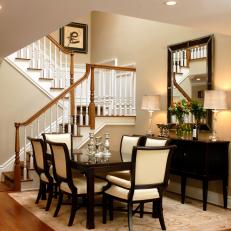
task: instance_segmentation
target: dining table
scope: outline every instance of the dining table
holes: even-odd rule
[[[86,177],[87,181],[87,211],[86,228],[89,229],[94,229],[95,227],[95,212],[94,214],[95,202],[94,181],[97,176],[101,174],[103,175],[113,171],[128,170],[131,168],[131,162],[123,162],[121,158],[121,156],[119,152],[111,151],[111,155],[106,157],[105,156],[99,157],[93,157],[88,155],[87,152],[77,152],[73,151],[73,153],[75,157],[71,162],[72,166],[72,168],[77,169],[84,173]]]

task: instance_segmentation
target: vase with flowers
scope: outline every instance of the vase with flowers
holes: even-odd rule
[[[198,127],[199,126],[201,122],[201,118],[202,119],[206,117],[206,111],[203,107],[202,103],[196,100],[192,100],[190,104],[190,111],[194,117],[195,121],[195,123]]]
[[[190,111],[190,102],[184,99],[182,100],[177,102],[173,102],[172,105],[167,109],[170,111],[171,115],[175,115],[176,119],[176,135],[181,138],[183,137],[184,133],[184,119],[185,115],[188,115]]]

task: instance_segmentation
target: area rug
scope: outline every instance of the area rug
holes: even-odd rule
[[[207,211],[202,211],[202,202],[187,198],[185,204],[181,204],[179,196],[169,194],[163,201],[165,222],[168,231],[219,231],[231,228],[231,210],[208,204]],[[48,212],[44,211],[46,201],[40,201],[37,205],[34,203],[38,192],[21,192],[19,193],[8,193],[11,197],[37,217],[56,231],[82,231],[86,230],[86,208],[84,207],[78,210],[75,219],[73,226],[69,227],[67,225],[70,213],[70,205],[65,205],[62,206],[58,217],[53,218],[54,210],[57,202],[55,199],[52,203],[52,206]],[[102,224],[102,212],[101,207],[95,207],[95,222],[96,230],[107,231],[123,231],[128,230],[126,213],[114,211],[114,221],[107,221],[107,224]],[[161,230],[159,220],[152,218],[150,214],[145,214],[143,218],[139,218],[138,214],[133,216],[133,226],[135,231],[146,231]],[[151,211],[151,204],[145,204],[145,210]]]

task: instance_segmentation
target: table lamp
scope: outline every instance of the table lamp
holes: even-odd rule
[[[142,104],[141,109],[143,110],[147,110],[149,113],[149,125],[148,134],[151,135],[153,134],[152,123],[152,113],[157,110],[160,110],[160,95],[150,95],[148,96],[146,95],[142,97]]]
[[[213,113],[213,120],[216,121],[217,119],[217,114],[218,110],[228,109],[227,108],[227,102],[226,95],[225,91],[219,90],[205,90],[204,99],[204,109],[211,109]],[[216,141],[217,140],[215,128],[214,128],[215,126],[213,122],[213,130],[211,138],[212,141]]]

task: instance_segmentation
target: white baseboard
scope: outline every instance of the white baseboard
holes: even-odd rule
[[[186,188],[186,197],[189,197],[202,201],[202,188],[192,187],[194,186],[187,185]],[[223,208],[223,195],[224,194],[211,191],[208,191],[208,198],[207,202],[212,204],[222,206]],[[167,191],[173,192],[179,194],[180,194],[180,191],[181,187],[180,183],[171,181],[168,187]],[[228,198],[227,208],[231,208],[231,198],[229,195]],[[186,202],[187,204],[187,200],[186,198]]]

